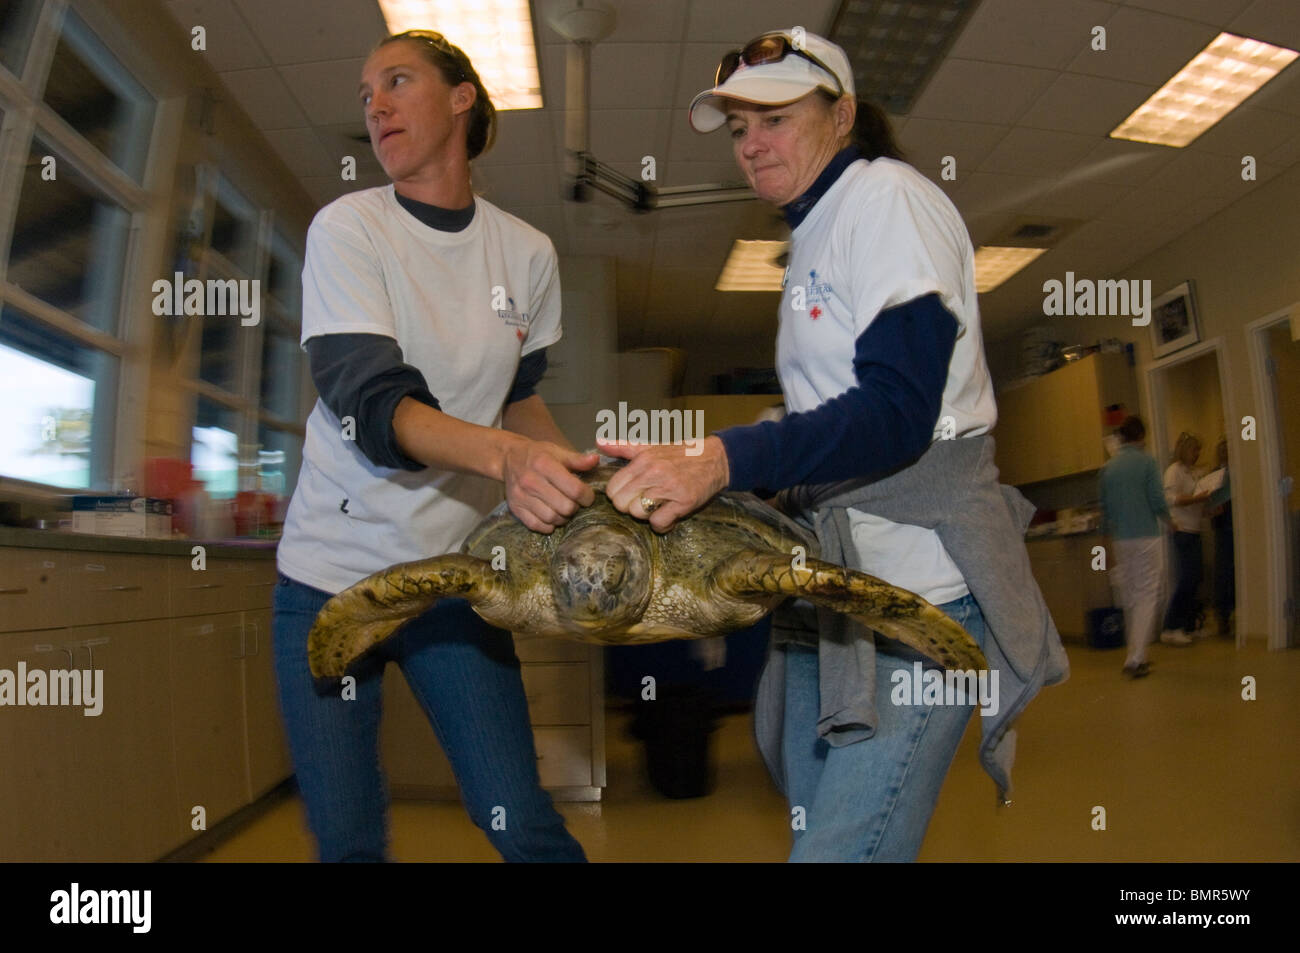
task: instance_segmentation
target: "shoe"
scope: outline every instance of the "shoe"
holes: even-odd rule
[[[1187,646],[1192,644],[1192,640],[1181,630],[1173,629],[1175,630],[1165,630],[1160,637],[1161,642],[1171,645],[1180,646]]]
[[[1123,669],[1123,674],[1130,679],[1135,679],[1147,676],[1150,672],[1150,665],[1146,662],[1135,664],[1126,664]]]

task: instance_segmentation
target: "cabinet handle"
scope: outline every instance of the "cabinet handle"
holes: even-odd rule
[[[73,649],[85,647],[88,653],[90,668],[94,669],[93,647],[108,644],[111,640],[107,637],[92,639],[77,643],[73,643],[71,647]]]
[[[106,566],[102,564],[85,564],[85,570],[95,572],[106,572]]]
[[[108,592],[114,592],[137,591],[143,590],[141,585],[115,585],[113,586],[98,587],[93,591]]]
[[[250,653],[247,652],[246,640],[244,647],[244,653],[239,657],[244,658],[252,656],[258,656],[260,653],[260,627],[256,621],[248,621],[247,626],[251,627],[254,637],[254,650]],[[246,636],[247,630],[244,631]]]
[[[0,588],[0,595],[11,595],[24,594],[28,593],[28,589],[25,587],[20,587],[16,588]]]
[[[208,583],[204,584],[199,584],[183,587],[188,590],[197,590],[221,588],[223,584],[213,583]]]
[[[67,652],[69,659],[68,665],[70,670],[75,667],[75,661],[73,649],[66,646],[57,646],[47,643],[41,643],[33,646],[34,651],[40,653],[47,653],[57,651]]]

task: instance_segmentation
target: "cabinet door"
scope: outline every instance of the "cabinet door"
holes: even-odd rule
[[[277,693],[272,646],[272,613],[269,608],[243,613],[245,655],[243,661],[245,696],[246,741],[248,764],[248,801],[254,800],[289,776],[292,769]]]
[[[78,842],[77,859],[87,861],[153,861],[180,844],[190,834],[176,819],[177,788],[171,733],[170,659],[167,621],[155,620],[66,629],[67,639],[83,676],[102,681],[99,715],[83,715],[83,708],[75,708],[70,741],[75,755],[76,785],[67,794],[76,804],[62,821]]]
[[[85,719],[80,710],[72,707],[16,705],[16,696],[0,708],[0,754],[4,762],[0,774],[0,861],[70,861],[82,859],[73,822],[82,799],[73,740]],[[26,699],[25,684],[28,672],[71,668],[76,662],[62,630],[0,633],[0,676]]]
[[[7,547],[0,549],[0,631],[23,631],[67,626],[72,620],[68,584],[71,564],[77,554],[64,551]]]
[[[209,616],[171,620],[171,689],[174,749],[176,758],[180,816],[187,830],[194,831],[191,821],[196,807],[204,807],[207,829],[247,803],[246,733],[244,711],[244,630],[240,611]]]

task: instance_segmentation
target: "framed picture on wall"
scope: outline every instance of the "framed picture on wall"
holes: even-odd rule
[[[1152,319],[1149,328],[1152,336],[1153,354],[1157,359],[1191,345],[1199,342],[1200,338],[1198,318],[1196,311],[1193,280],[1189,279],[1155,299],[1151,306]]]

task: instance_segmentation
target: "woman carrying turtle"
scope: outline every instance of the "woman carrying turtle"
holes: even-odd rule
[[[713,85],[692,101],[689,121],[699,133],[727,127],[736,161],[760,199],[780,207],[793,233],[776,345],[777,369],[790,413],[781,421],[731,428],[708,438],[698,456],[686,456],[680,447],[600,446],[631,461],[606,488],[615,506],[662,531],[724,489],[775,491],[816,529],[823,558],[865,571],[926,598],[971,632],[990,662],[981,759],[1006,798],[1014,742],[1010,724],[1040,687],[1066,677],[1065,654],[1029,568],[1022,535],[1033,510],[1013,489],[998,487],[991,436],[997,412],[982,347],[971,242],[958,214],[941,190],[901,160],[883,113],[856,100],[852,72],[841,48],[799,29],[762,35],[723,59]],[[775,630],[754,710],[760,750],[792,807],[793,860],[914,860],[975,698],[922,703],[909,692],[919,654],[841,629],[831,613],[812,615],[797,603]]]
[[[359,95],[375,154],[393,184],[349,194],[318,211],[308,233],[303,283],[303,338],[320,398],[308,419],[302,469],[279,548],[274,628],[277,678],[297,778],[321,861],[382,860],[387,856],[386,789],[377,751],[383,666],[395,660],[429,718],[454,770],[469,815],[507,860],[584,860],[583,853],[540,785],[520,669],[509,633],[488,626],[461,600],[444,600],[413,621],[357,669],[356,682],[319,694],[308,669],[306,638],[320,608],[334,594],[392,563],[457,549],[466,534],[502,497],[529,528],[548,533],[594,496],[573,472],[593,467],[599,458],[574,452],[533,389],[545,369],[545,348],[560,338],[560,292],[554,248],[545,235],[472,194],[469,162],[492,144],[496,112],[466,54],[435,32],[413,31],[382,40],[363,66]]]

